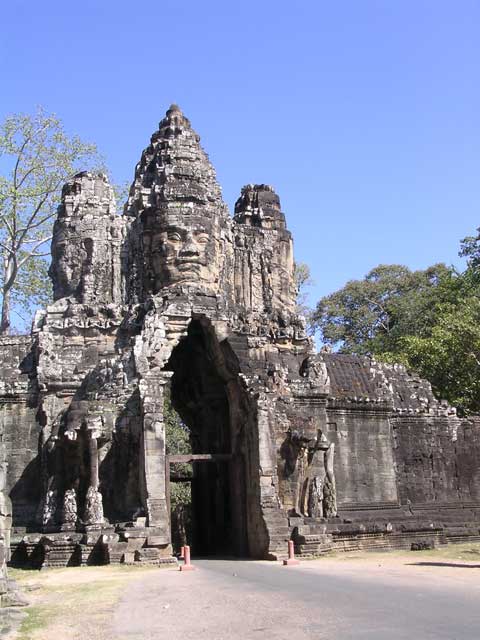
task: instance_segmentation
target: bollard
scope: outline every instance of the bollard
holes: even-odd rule
[[[181,546],[179,558],[182,559],[184,559],[185,556],[184,555],[185,551],[184,553],[185,546]]]
[[[294,550],[294,543],[292,540],[288,540],[288,559],[282,561],[284,566],[288,566],[299,565],[300,563],[299,561],[295,559]]]
[[[190,546],[186,545],[183,547],[184,559],[184,565],[181,565],[179,568],[180,571],[188,571],[194,570],[197,568],[195,566],[191,564],[190,557]]]

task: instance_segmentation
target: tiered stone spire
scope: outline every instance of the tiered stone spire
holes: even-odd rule
[[[231,250],[231,245],[227,248],[229,231],[232,223],[213,169],[207,155],[200,145],[200,139],[177,105],[172,105],[159,125],[159,129],[152,135],[150,145],[145,149],[137,166],[125,213],[132,220],[130,286],[134,296],[141,300],[145,295],[161,293],[179,287],[210,295],[218,293],[223,275],[226,257]]]
[[[207,155],[200,145],[200,137],[192,128],[188,120],[177,105],[172,104],[167,111],[164,119],[160,122],[158,130],[152,135],[150,145],[145,149],[139,162],[136,167],[134,182],[132,186],[126,211],[128,215],[138,216],[150,208],[156,209],[158,213],[184,202],[188,206],[197,204],[208,208],[201,210],[203,214],[218,215],[220,209],[227,214],[216,175]]]
[[[280,200],[278,196],[270,185],[263,184],[257,185],[250,184],[243,187],[240,196],[236,202],[235,207],[235,215],[234,219],[237,223],[273,229],[286,229],[285,215],[281,212]]]

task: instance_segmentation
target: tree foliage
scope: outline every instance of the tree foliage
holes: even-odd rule
[[[437,264],[424,271],[413,271],[402,265],[380,265],[371,270],[363,280],[351,280],[340,290],[321,299],[313,314],[314,326],[319,330],[323,342],[337,348],[346,353],[377,353],[391,348],[398,338],[410,332],[421,334],[431,326],[436,306],[440,297],[448,300],[451,295],[450,284],[455,277],[455,272],[443,264]]]
[[[350,281],[340,290],[320,300],[314,313],[314,321],[323,341],[346,353],[369,354],[383,361],[402,363],[430,381],[437,396],[448,400],[464,414],[480,411],[480,241],[478,237],[464,239],[460,253],[468,258],[468,267],[462,274],[443,264],[437,264],[423,271],[412,271],[401,265],[380,265],[368,273],[363,280]]]
[[[166,454],[177,454],[184,455],[192,452],[190,440],[190,431],[173,407],[169,396],[166,396],[164,403],[164,418],[165,428]],[[170,497],[172,510],[191,505],[191,487],[189,482],[172,482],[170,486]],[[171,472],[175,475],[186,477],[191,477],[192,473],[191,466],[183,463],[176,463],[171,466]]]
[[[465,238],[461,241],[461,248],[459,255],[467,258],[468,265],[470,269],[480,269],[480,226],[477,230],[477,235],[473,236],[469,236]]]
[[[432,383],[432,387],[438,396],[447,400],[463,414],[480,412],[480,297],[473,297],[458,299],[455,304],[444,304],[438,308],[434,324],[428,334],[423,336],[412,334],[400,338],[396,351],[379,354],[382,359],[390,361],[401,360],[409,367],[417,371]]]
[[[34,115],[24,114],[10,115],[0,126],[0,247],[2,258],[2,267],[0,273],[0,291],[2,299],[1,333],[8,333],[11,324],[10,315],[12,302],[26,309],[36,302],[42,302],[50,296],[50,283],[46,275],[45,258],[48,254],[53,220],[58,204],[62,185],[80,169],[88,169],[100,163],[95,145],[83,142],[79,137],[67,135],[60,120],[56,116],[45,113],[40,107]]]
[[[296,263],[294,265],[294,276],[297,289],[296,309],[297,313],[304,316],[307,320],[307,324],[311,327],[311,316],[312,312],[308,302],[308,290],[314,283],[314,282],[311,276],[310,267],[305,263]]]

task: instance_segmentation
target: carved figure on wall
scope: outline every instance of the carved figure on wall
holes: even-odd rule
[[[61,518],[62,524],[62,528],[75,528],[78,516],[77,511],[77,502],[76,493],[75,489],[71,488],[65,491],[63,499],[62,512]]]
[[[309,444],[312,440],[305,434],[298,430],[292,431],[289,430],[285,441],[282,446],[282,456],[285,460],[284,473],[286,478],[290,478],[294,488],[293,507],[290,511],[291,515],[304,515],[307,509],[308,491],[305,495],[305,480],[308,474],[309,458]]]
[[[75,441],[80,431],[86,424],[86,415],[88,407],[88,403],[84,401],[76,401],[71,403],[70,407],[65,416],[65,427],[64,434],[68,440]]]
[[[334,443],[329,443],[328,449],[323,451],[323,466],[320,461],[320,474],[314,476],[309,485],[308,502],[308,517],[321,517],[329,518],[337,516],[336,490],[335,479],[333,467],[334,455]]]
[[[330,448],[326,451],[324,456],[325,474],[325,478],[323,494],[323,507],[324,517],[329,518],[337,516],[337,508],[336,489],[334,472],[333,468],[334,450],[335,444],[331,443]]]
[[[60,524],[63,530],[75,529],[79,519],[79,510],[77,500],[77,494],[86,483],[87,487],[84,505],[82,505],[84,524],[91,526],[102,526],[104,521],[102,495],[99,490],[99,468],[100,458],[98,448],[99,438],[102,445],[102,455],[105,456],[108,449],[107,443],[103,437],[103,423],[105,419],[105,411],[101,414],[85,400],[71,402],[67,411],[61,414],[53,426],[51,434],[42,448],[42,468],[44,495],[39,512],[39,519],[44,528],[49,528],[56,524]],[[67,487],[59,504],[59,494],[58,487]],[[60,432],[60,424],[64,425]],[[88,456],[86,449],[88,445]]]
[[[57,232],[52,242],[52,262],[49,270],[49,274],[55,284],[55,290],[58,296],[56,297],[69,296],[74,298],[79,295],[82,281],[82,275],[87,259],[87,253],[79,238],[69,238],[65,232]]]
[[[323,479],[319,476],[315,476],[309,486],[308,507],[308,516],[314,518],[320,518],[324,516],[323,510],[324,488],[324,484]]]
[[[104,517],[102,496],[96,487],[90,486],[87,491],[85,506],[85,523],[88,525],[102,525],[104,522]]]
[[[316,437],[312,439],[298,431],[289,432],[282,448],[282,454],[285,459],[285,477],[296,475],[294,502],[291,514],[308,517],[332,517],[336,515],[336,490],[333,466],[334,456],[334,444],[329,442],[322,431],[318,430]],[[321,459],[319,459],[319,452],[321,452]]]
[[[87,525],[94,526],[101,526],[104,522],[103,501],[102,496],[99,490],[99,462],[98,439],[101,433],[95,429],[89,428],[89,453],[90,475],[90,484],[87,490],[85,506],[84,520]]]
[[[58,504],[58,489],[47,489],[42,503],[41,510],[41,521],[42,527],[49,527],[55,523],[55,515],[57,510]]]
[[[303,362],[300,368],[300,375],[308,380],[312,387],[324,388],[327,392],[330,383],[325,362],[317,356],[308,356]]]
[[[62,201],[55,224],[51,248],[52,262],[49,271],[53,284],[55,300],[67,297],[76,302],[84,304],[112,302],[117,296],[119,288],[117,263],[123,223],[119,218],[114,217],[116,207],[113,190],[105,175],[82,172],[75,176],[64,185],[62,192]]]
[[[58,505],[57,474],[57,468],[59,456],[58,445],[59,438],[58,433],[63,414],[60,414],[50,427],[46,426],[42,429],[41,440],[42,444],[41,449],[41,469],[42,499],[37,510],[36,518],[43,528],[48,528],[55,524],[55,518]]]
[[[281,451],[283,459],[285,460],[284,473],[287,478],[293,475],[297,468],[297,463],[303,449],[305,449],[308,439],[303,436],[297,431],[288,430],[286,439],[282,445]]]

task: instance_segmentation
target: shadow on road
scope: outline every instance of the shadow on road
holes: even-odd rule
[[[467,564],[461,563],[439,562],[427,562],[425,561],[423,562],[408,563],[409,566],[428,566],[445,567],[468,568],[473,568],[480,569],[480,564]]]

